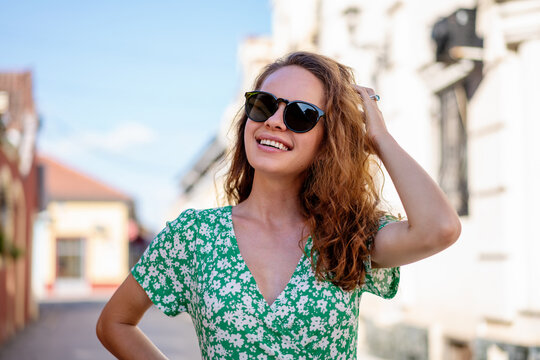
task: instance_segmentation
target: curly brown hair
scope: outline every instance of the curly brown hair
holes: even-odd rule
[[[373,170],[382,170],[375,156],[377,150],[366,135],[365,116],[358,106],[363,104],[361,98],[353,87],[355,81],[352,69],[339,63],[328,57],[308,52],[294,52],[266,66],[256,79],[254,89],[260,89],[264,81],[269,75],[286,66],[296,65],[308,70],[320,80],[324,87],[325,111],[326,115],[322,122],[325,130],[321,146],[312,164],[306,171],[306,176],[300,191],[299,196],[302,211],[311,232],[313,243],[311,258],[315,274],[318,280],[327,280],[347,291],[353,290],[364,282],[365,272],[363,261],[367,259],[371,242],[378,228],[378,221],[385,211],[379,210],[380,197],[375,181]],[[255,171],[247,160],[243,135],[247,119],[243,111],[234,124],[236,140],[230,154],[231,159],[230,167],[225,180],[225,194],[230,204],[237,204],[245,200],[250,194]]]

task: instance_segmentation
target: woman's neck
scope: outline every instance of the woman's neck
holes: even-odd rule
[[[238,205],[244,214],[248,214],[268,223],[286,223],[303,221],[299,200],[299,192],[302,185],[302,179],[297,177],[296,178],[268,177],[255,172],[252,189],[248,198]]]

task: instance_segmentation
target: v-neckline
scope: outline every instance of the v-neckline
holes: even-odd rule
[[[231,235],[232,240],[231,242],[237,253],[239,259],[242,261],[250,276],[250,281],[255,288],[255,291],[258,297],[263,300],[265,305],[267,306],[273,311],[275,307],[276,303],[284,297],[286,292],[290,286],[291,282],[295,277],[300,270],[302,264],[306,259],[305,253],[307,253],[308,245],[311,240],[311,235],[309,235],[304,246],[304,252],[301,256],[291,276],[285,286],[271,304],[268,303],[261,291],[257,282],[254,277],[252,272],[241,253],[237,240],[236,234],[232,217],[232,205],[228,205],[228,213],[232,236]]]

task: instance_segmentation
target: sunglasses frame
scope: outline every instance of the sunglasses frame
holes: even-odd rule
[[[293,101],[288,100],[283,98],[278,98],[273,94],[268,92],[255,90],[256,91],[250,91],[245,93],[245,101],[244,108],[246,116],[251,120],[257,122],[263,122],[267,121],[269,117],[264,120],[255,120],[251,118],[248,114],[247,103],[249,98],[258,94],[262,94],[271,96],[275,101],[277,105],[274,111],[270,117],[274,115],[278,111],[280,101],[286,104],[283,114],[283,121],[286,127],[293,132],[298,133],[304,133],[309,131],[314,128],[321,118],[325,116],[325,112],[314,104],[304,101],[297,100]],[[313,124],[309,129],[300,131],[291,128],[287,122],[286,117],[287,111],[290,105],[296,103],[304,104],[308,105],[316,110],[318,114],[317,118]]]

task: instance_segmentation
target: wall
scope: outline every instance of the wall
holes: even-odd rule
[[[111,289],[116,287],[124,280],[128,273],[128,208],[125,203],[110,201],[105,202],[95,201],[68,201],[62,202],[54,201],[48,204],[46,213],[42,213],[36,227],[39,231],[36,237],[36,248],[41,255],[36,260],[36,271],[41,273],[40,278],[36,279],[35,287],[37,292],[44,296],[52,295],[81,296],[91,295],[95,289]],[[83,280],[71,282],[61,281],[57,278],[57,265],[56,242],[57,238],[82,238],[84,243],[84,261]]]

